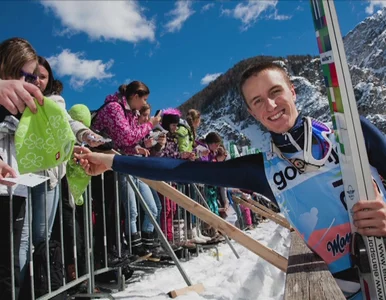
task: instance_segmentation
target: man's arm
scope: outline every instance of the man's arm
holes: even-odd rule
[[[152,157],[148,158],[142,158],[126,156],[115,156],[113,163],[112,168],[115,171],[149,179],[154,180],[185,182],[185,183],[192,182],[224,187],[237,187],[255,191],[264,195],[269,198],[275,200],[265,175],[263,159],[262,154],[255,154],[241,157],[223,162],[216,163]]]
[[[384,134],[376,127],[369,121],[362,116],[360,119],[366,147],[369,161],[370,165],[371,165],[377,169],[379,174],[384,178],[386,178],[386,138]]]

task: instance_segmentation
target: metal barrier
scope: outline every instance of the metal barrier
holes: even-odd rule
[[[114,272],[116,290],[125,290],[125,279],[122,266],[109,266],[109,255],[114,251],[119,259],[125,254],[122,248],[121,211],[120,206],[122,201],[130,201],[122,198],[121,193],[124,189],[132,189],[135,193],[137,201],[151,221],[162,245],[177,267],[188,286],[192,284],[169,242],[181,245],[186,242],[193,231],[194,227],[198,228],[207,223],[175,203],[176,209],[171,211],[171,241],[166,238],[156,219],[152,214],[144,198],[130,176],[125,176],[126,182],[122,184],[118,179],[118,174],[112,173],[99,176],[97,181],[89,184],[83,196],[84,201],[82,206],[77,206],[70,201],[70,193],[67,186],[59,180],[55,192],[59,194],[59,200],[53,203],[48,195],[52,190],[48,185],[47,181],[41,185],[39,197],[43,198],[42,207],[38,207],[43,218],[44,234],[41,238],[44,244],[44,248],[45,258],[43,265],[36,262],[35,255],[39,245],[33,239],[35,234],[34,223],[36,219],[36,188],[28,188],[25,203],[27,212],[24,223],[28,225],[28,230],[25,234],[28,240],[28,265],[29,271],[21,285],[15,266],[15,261],[19,260],[17,248],[19,243],[14,237],[15,232],[14,227],[15,218],[14,211],[15,198],[12,187],[8,187],[9,227],[3,229],[8,231],[10,246],[8,256],[10,260],[9,274],[10,296],[2,299],[49,299],[63,293],[76,296],[97,298],[104,297],[112,298],[110,294],[102,293],[95,293],[98,277],[110,272]],[[207,203],[202,193],[196,185],[178,185],[183,192],[208,209]],[[48,285],[43,294],[40,284],[35,285],[37,275],[34,271],[34,263],[48,273],[42,275],[47,278]],[[132,254],[131,241],[130,214],[126,208],[126,218],[125,239],[128,245],[128,253]],[[54,257],[56,261],[52,261],[52,240],[57,240],[59,244],[58,248],[60,253]],[[80,284],[83,289],[82,294],[74,294],[71,290]],[[185,246],[182,258],[190,260],[190,252]],[[226,235],[226,241],[237,258],[239,257]],[[113,211],[114,222],[107,222],[107,215]],[[141,230],[141,214],[139,213],[137,219],[139,233]],[[7,151],[11,154],[11,141],[5,140],[8,147]],[[57,214],[55,229],[51,227],[55,214]],[[167,227],[166,214],[163,219],[165,231]],[[174,221],[177,221],[176,234],[174,234]],[[19,287],[22,287],[23,296],[19,295]],[[4,283],[8,278],[0,278]],[[46,207],[52,207],[49,212]],[[199,252],[198,246],[196,252],[197,256]],[[25,287],[29,282],[30,288]],[[94,218],[98,219],[94,225]],[[108,234],[114,231],[114,235]],[[12,165],[11,159],[8,164]],[[7,134],[6,139],[10,138]]]
[[[97,238],[94,234],[92,194],[92,184],[89,185],[83,196],[84,200],[83,206],[74,206],[70,207],[62,192],[66,188],[59,182],[58,187],[59,197],[57,210],[59,227],[57,235],[59,235],[61,264],[60,271],[62,275],[60,288],[51,287],[52,277],[58,274],[52,274],[52,262],[50,262],[50,255],[47,255],[45,266],[48,285],[45,295],[35,296],[36,292],[34,266],[34,250],[38,246],[33,244],[34,229],[33,224],[33,188],[29,188],[26,202],[28,206],[27,223],[29,227],[29,265],[30,299],[49,299],[62,293],[66,293],[75,286],[87,282],[87,286],[81,297],[112,297],[105,293],[93,293],[96,286],[96,276],[112,271],[116,272],[116,288],[122,291],[125,287],[125,279],[122,273],[122,267],[113,268],[108,266],[108,248],[106,208],[107,202],[114,201],[116,222],[109,226],[115,226],[116,238],[116,248],[118,256],[122,256],[121,233],[119,188],[117,177],[114,173],[114,199],[105,199],[108,195],[105,190],[105,180],[104,175],[100,176],[101,181],[100,192],[102,216],[98,216],[98,221],[102,222],[103,252],[98,265],[94,247]],[[127,179],[129,185],[134,191],[141,206],[149,217],[162,244],[174,262],[188,286],[193,285],[184,270],[157,222],[150,211],[146,202],[129,175]],[[49,233],[49,220],[53,216],[47,214],[47,193],[49,189],[47,180],[44,184],[44,221],[45,231],[44,235],[45,253],[50,253],[50,240],[53,240],[53,233]],[[15,290],[15,276],[13,259],[11,259],[11,279],[12,291],[11,299],[17,299],[17,294]],[[192,224],[192,220],[188,221],[188,214],[184,208],[182,212],[178,207],[177,215],[183,215],[185,224]],[[70,230],[66,227],[71,227],[71,245],[67,245],[65,236]],[[13,218],[12,207],[12,192],[9,188],[10,217]],[[73,262],[73,277],[69,278],[67,266]],[[10,221],[10,231],[11,245],[14,245],[13,236],[13,221]],[[64,210],[72,216],[69,224],[68,217],[64,219]],[[201,199],[200,203],[205,205],[205,200],[201,194],[197,193]],[[79,245],[77,240],[78,236],[82,236],[83,244]],[[71,254],[65,253],[65,248],[72,248]],[[188,226],[184,226],[186,240],[188,233]],[[237,258],[237,253],[227,239],[227,241]],[[83,223],[83,231],[79,232],[79,223]],[[202,220],[196,219],[196,227],[200,224]],[[9,255],[14,258],[13,246]],[[126,237],[130,247],[130,234]],[[141,222],[139,214],[138,218],[139,229]],[[79,256],[79,250],[83,249],[83,254]],[[67,261],[69,256],[73,257],[71,262]],[[82,218],[77,214],[82,211]],[[185,255],[185,259],[189,259],[189,255]],[[173,240],[177,237],[173,234]],[[78,293],[73,296],[80,296]]]

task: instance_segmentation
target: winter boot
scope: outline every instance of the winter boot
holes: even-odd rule
[[[180,242],[184,240],[185,239],[184,228],[184,220],[182,219],[180,220],[174,220],[173,223],[173,232],[174,240]]]
[[[212,239],[211,237],[204,235],[201,231],[199,227],[194,227],[193,230],[195,230],[197,234],[198,237],[204,240],[209,241]]]
[[[159,251],[156,249],[161,247],[158,246],[158,248],[154,243],[154,236],[152,232],[142,232],[142,242],[144,246],[145,250],[146,249],[153,254],[148,259],[148,260],[153,261],[160,261],[160,257],[157,254]]]
[[[125,281],[129,280],[132,276],[134,272],[134,268],[133,270],[129,265],[125,265],[127,266],[122,267],[122,275],[124,275],[125,279]]]
[[[196,228],[191,229],[193,230],[188,230],[188,236],[189,240],[196,244],[204,244],[208,241],[207,240],[200,238],[197,234]]]
[[[132,234],[131,238],[132,248],[132,252],[134,255],[138,255],[140,259],[145,259],[151,256],[153,254],[147,250],[144,246],[142,242],[141,236],[139,232],[135,232],[137,233]]]

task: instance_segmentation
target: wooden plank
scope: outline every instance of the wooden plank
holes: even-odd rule
[[[180,289],[171,291],[168,293],[171,298],[175,298],[179,296],[184,295],[192,291],[193,291],[199,294],[205,291],[205,289],[202,283],[198,283],[200,284],[197,284]]]
[[[287,219],[284,217],[278,214],[261,204],[256,201],[255,201],[251,199],[247,199],[241,198],[242,200],[246,201],[251,204],[262,210],[266,211],[266,212],[271,214],[275,216],[275,217],[280,219],[284,222],[288,223],[289,227],[290,225]]]
[[[303,299],[316,300],[329,299],[344,300],[345,298],[324,261],[316,254],[309,249],[297,232],[291,232],[291,245],[289,257],[284,298],[286,300],[294,300]]]
[[[172,200],[182,207],[184,208],[221,232],[227,235],[254,253],[258,255],[284,272],[286,272],[288,262],[286,258],[269,248],[263,245],[249,236],[239,229],[224,220],[188,197],[164,182],[154,181],[140,178],[140,179],[151,187]]]
[[[255,206],[247,202],[243,199],[236,196],[232,196],[233,199],[238,203],[244,206],[249,208],[256,213],[268,218],[280,225],[290,230],[292,230],[292,228],[288,221],[284,219],[280,218],[273,212],[270,213]]]

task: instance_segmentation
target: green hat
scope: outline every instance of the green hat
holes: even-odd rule
[[[82,195],[86,189],[90,181],[91,176],[87,175],[84,170],[81,166],[75,163],[73,159],[70,159],[67,164],[66,173],[69,189],[74,199],[76,205],[83,205],[83,199]]]
[[[91,123],[91,115],[90,111],[87,106],[86,106],[82,104],[75,104],[77,105],[72,106],[68,112],[72,119],[83,123],[86,127],[90,127]]]
[[[65,111],[52,100],[45,97],[43,106],[38,105],[35,99],[38,110],[36,114],[32,113],[29,108],[26,108],[21,118],[15,134],[16,157],[20,174],[40,171],[55,167],[68,160],[71,156],[75,141],[75,137],[68,122],[68,118]]]

